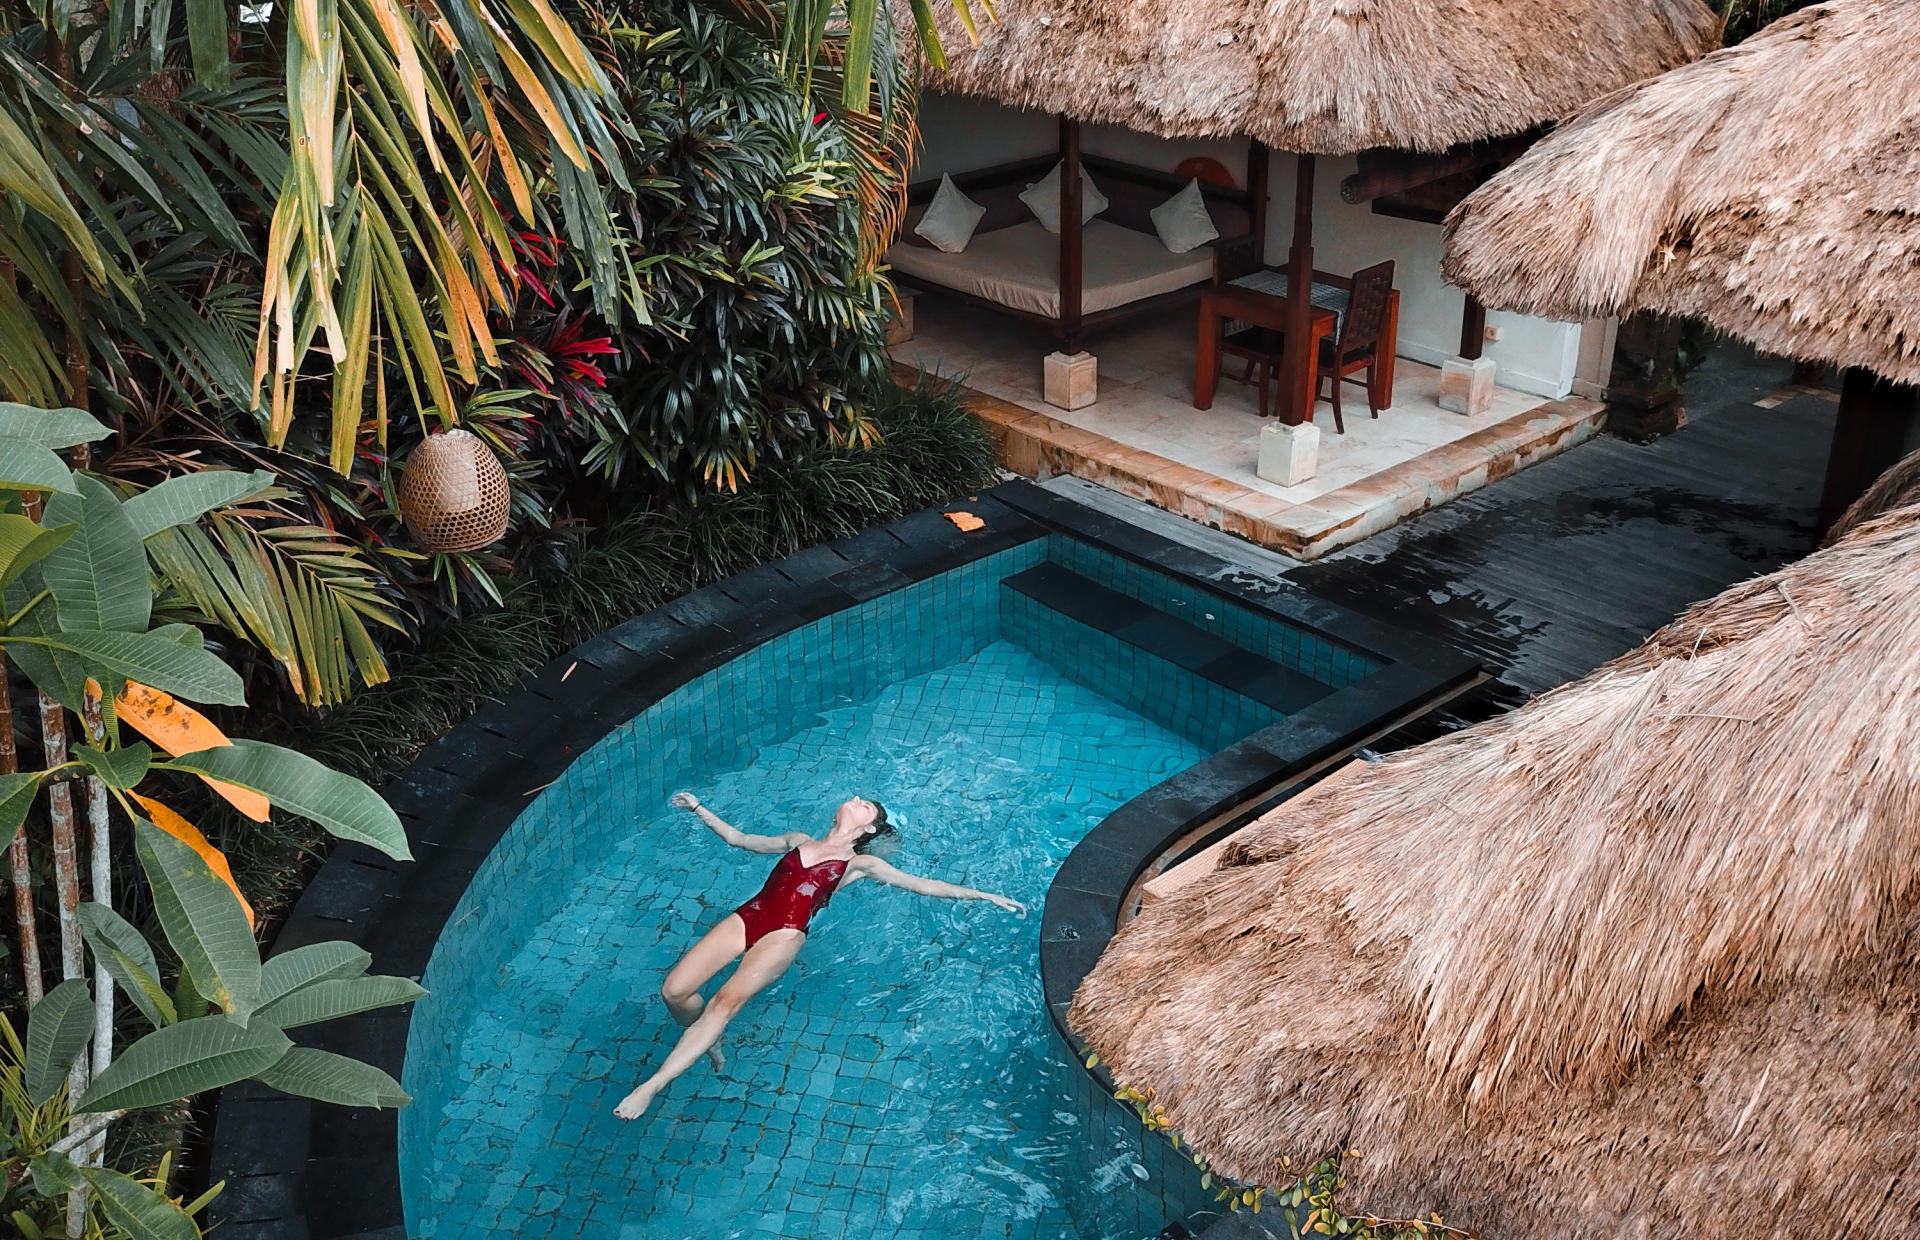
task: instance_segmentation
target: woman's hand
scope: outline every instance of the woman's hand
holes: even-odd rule
[[[674,806],[691,811],[697,810],[700,803],[692,793],[685,791],[680,791],[672,795],[669,802]]]
[[[1015,913],[1024,919],[1028,910],[1022,903],[1004,896],[990,893],[982,893],[982,898],[1005,911]]]

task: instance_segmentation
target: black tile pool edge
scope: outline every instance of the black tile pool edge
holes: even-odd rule
[[[1063,1020],[1074,990],[1116,930],[1125,892],[1167,846],[1254,798],[1288,785],[1379,734],[1382,719],[1423,709],[1479,679],[1473,661],[1273,582],[1026,482],[1012,482],[737,575],[614,628],[550,662],[429,746],[384,793],[406,828],[415,860],[399,864],[357,843],[338,845],[275,935],[275,954],[328,938],[353,941],[372,953],[375,971],[420,977],[442,929],[486,855],[532,798],[600,739],[674,690],[763,642],[847,607],[1057,531],[1381,656],[1388,666],[1152,788],[1111,814],[1067,857],[1049,890],[1041,925],[1041,974],[1050,1016],[1068,1046],[1080,1048]],[[220,1092],[209,1151],[209,1178],[227,1185],[209,1213],[230,1240],[405,1240],[397,1152],[397,1112],[316,1104],[248,1081]],[[297,1031],[297,1042],[367,1060],[400,1078],[411,1010],[389,1008]],[[964,533],[944,514],[962,509],[982,519],[983,527]]]

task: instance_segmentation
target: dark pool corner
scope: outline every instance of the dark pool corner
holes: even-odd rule
[[[685,684],[768,640],[846,608],[1058,531],[1234,602],[1322,633],[1379,660],[1378,669],[1143,793],[1106,818],[1066,859],[1052,882],[1041,921],[1041,980],[1055,1033],[1077,1057],[1080,1049],[1063,1020],[1073,993],[1115,931],[1127,890],[1173,842],[1227,831],[1366,742],[1479,680],[1477,663],[1419,640],[1029,483],[1012,482],[729,578],[610,630],[552,661],[433,744],[384,793],[404,823],[416,861],[398,864],[359,844],[339,845],[277,932],[273,954],[325,939],[348,939],[369,950],[379,971],[419,978],[448,919],[489,852],[533,798],[602,737]],[[250,1082],[221,1092],[209,1147],[210,1179],[227,1185],[210,1210],[222,1236],[252,1240],[404,1240],[396,1112],[313,1104]],[[412,1010],[385,1009],[299,1031],[298,1042],[363,1059],[401,1077]],[[1099,1070],[1086,1078],[1112,1107],[1112,1082]],[[984,524],[964,532],[945,514],[970,512]]]

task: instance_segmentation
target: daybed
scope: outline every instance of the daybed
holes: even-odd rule
[[[955,186],[986,210],[964,252],[946,254],[913,233],[939,185],[938,179],[912,185],[903,232],[886,257],[900,283],[943,290],[966,301],[1050,327],[1068,352],[1076,351],[1084,333],[1196,295],[1199,287],[1258,269],[1262,263],[1260,235],[1264,230],[1265,151],[1249,162],[1251,190],[1237,187],[1225,169],[1210,159],[1181,165],[1186,175],[1170,174],[1092,155],[1075,160],[1110,201],[1105,211],[1076,229],[1077,213],[1062,211],[1062,232],[1049,233],[1019,196],[1028,185],[1040,181],[1062,157],[1050,155],[952,176]],[[1149,213],[1196,178],[1220,238],[1185,253],[1172,254],[1160,240]]]

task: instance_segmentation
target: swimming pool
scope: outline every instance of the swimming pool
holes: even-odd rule
[[[810,1234],[842,1212],[865,1230],[908,1235],[931,1214],[982,1235],[1148,1236],[1213,1204],[1190,1161],[1113,1099],[1103,1068],[1084,1069],[1063,1014],[1148,873],[1285,795],[1388,728],[1475,683],[1473,661],[1306,594],[1281,578],[1028,483],[1015,482],[734,576],[611,629],[555,659],[432,744],[382,793],[403,821],[416,860],[402,864],[351,843],[337,847],[277,930],[273,954],[336,938],[364,946],[378,971],[424,979],[435,993],[421,1006],[356,1014],[302,1030],[303,1043],[373,1063],[406,1082],[418,1099],[401,1112],[320,1105],[248,1083],[221,1090],[207,1156],[209,1179],[227,1183],[209,1213],[233,1240],[339,1240],[535,1234],[627,1237]],[[765,803],[762,813],[721,805],[757,827],[771,814],[824,813],[849,778],[908,817],[900,864],[970,881],[995,875],[1024,899],[1045,886],[1044,911],[1018,922],[984,905],[924,905],[863,883],[827,911],[794,979],[736,1023],[731,1081],[695,1070],[657,1103],[646,1129],[608,1128],[600,1107],[668,1030],[653,997],[660,965],[702,925],[756,887],[773,859],[731,852],[662,805],[675,788]],[[1073,781],[1074,740],[1097,735],[1103,784]],[[819,1157],[828,1123],[851,1134],[872,1136],[847,1158]],[[1101,816],[1114,799],[1198,751],[1208,755]],[[942,1203],[956,1167],[981,1210]],[[939,981],[909,1006],[903,985]]]
[[[885,801],[903,828],[895,865],[1041,904],[1054,869],[1091,827],[1132,797],[1281,715],[1274,692],[1257,701],[1152,652],[1155,638],[1213,639],[1270,670],[1292,665],[1288,690],[1308,701],[1371,669],[1364,656],[1059,536],[1025,544],[783,635],[667,697],[584,755],[526,811],[476,876],[434,953],[410,1035],[399,1146],[409,1234],[425,1240],[489,1235],[672,1238],[876,1236],[1133,1237],[1143,1215],[1169,1208],[1132,1135],[1108,1132],[1076,1099],[1081,1069],[1054,1050],[1037,975],[1038,919],[861,884],[840,895],[820,919],[795,969],[732,1023],[724,1073],[696,1066],[635,1125],[613,1118],[612,1105],[659,1062],[678,1033],[656,995],[664,970],[708,927],[757,889],[772,860],[730,849],[666,799],[681,786],[748,831],[822,830],[834,804],[855,792]],[[1128,600],[1137,605],[1135,644],[1104,630]]]

